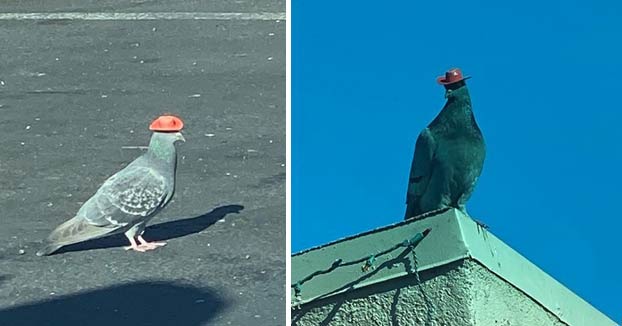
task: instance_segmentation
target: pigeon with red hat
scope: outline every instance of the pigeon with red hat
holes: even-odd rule
[[[467,79],[459,68],[453,68],[437,78],[437,82],[445,87],[447,102],[437,116],[419,135],[416,142],[414,155],[411,166],[406,199],[407,206],[405,216],[406,220],[428,212],[450,208],[456,208],[467,214],[465,206],[473,191],[483,168],[486,152],[485,142],[472,110],[471,99],[466,84]]]
[[[58,226],[45,241],[44,246],[36,254],[40,256],[52,254],[63,246],[120,233],[124,233],[131,245],[125,248],[141,252],[154,249],[165,244],[164,242],[149,242],[142,237],[146,224],[169,203],[174,193],[177,159],[175,144],[178,141],[186,141],[181,133],[183,122],[180,118],[170,115],[163,115],[154,120],[149,127],[153,132],[147,152],[139,157],[122,170],[108,178],[92,197],[83,204],[74,217]]]

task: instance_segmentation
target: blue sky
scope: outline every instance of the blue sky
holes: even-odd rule
[[[620,209],[622,190],[622,93],[620,89],[622,77],[622,1],[527,1],[504,3],[497,1],[420,1],[421,5],[408,1],[390,3],[316,1],[292,1],[292,251],[297,251],[403,219],[406,184],[417,134],[434,118],[444,104],[443,91],[434,78],[455,65],[473,78],[468,81],[476,117],[487,141],[487,156],[484,171],[468,207],[470,214],[489,225],[493,233],[617,322],[622,319],[620,269],[622,216]]]

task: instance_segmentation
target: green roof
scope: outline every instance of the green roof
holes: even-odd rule
[[[360,288],[408,275],[409,271],[402,268],[395,268],[395,258],[405,265],[414,266],[413,256],[408,249],[400,244],[426,229],[430,227],[431,231],[414,249],[417,260],[417,270],[421,271],[430,269],[466,259],[474,260],[528,296],[562,321],[572,325],[617,325],[613,321],[536,266],[471,219],[457,210],[452,209],[436,215],[431,215],[390,225],[294,254],[291,259],[292,271],[292,282],[309,279],[300,285],[298,296],[292,288],[292,304],[304,304],[319,299],[338,295],[346,291]],[[376,266],[384,266],[371,273],[362,270],[372,262]],[[327,273],[313,275],[309,280],[310,275],[318,271]],[[376,255],[393,248],[391,252],[381,255]],[[334,264],[337,259],[341,260],[339,264]]]

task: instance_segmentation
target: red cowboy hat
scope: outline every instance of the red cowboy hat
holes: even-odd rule
[[[452,68],[446,72],[444,76],[441,76],[437,77],[437,82],[442,85],[447,85],[451,84],[471,78],[470,76],[464,77],[463,76],[461,70],[458,68]]]
[[[162,115],[153,121],[150,125],[149,129],[153,131],[164,132],[173,132],[180,131],[183,127],[184,123],[181,119],[175,116],[169,115]]]

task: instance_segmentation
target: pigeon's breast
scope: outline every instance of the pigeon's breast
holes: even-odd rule
[[[468,141],[463,139],[449,141],[438,148],[444,148],[436,152],[436,164],[442,171],[445,178],[450,179],[449,182],[459,188],[470,186],[479,176],[482,170],[485,157],[485,147],[483,141],[472,140]]]

